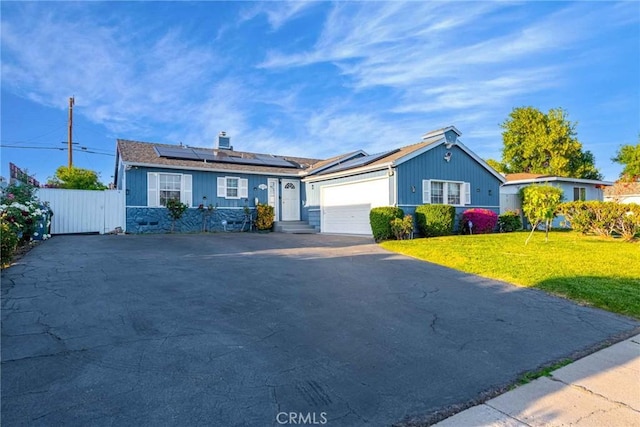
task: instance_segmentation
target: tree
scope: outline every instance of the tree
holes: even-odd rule
[[[548,235],[551,224],[562,199],[563,194],[562,190],[551,185],[531,185],[521,189],[522,205],[524,214],[532,225],[532,231],[524,243],[527,244],[539,224],[545,222],[545,242],[548,242]]]
[[[612,161],[616,162],[624,166],[620,175],[621,181],[628,182],[640,181],[640,141],[636,146],[630,145],[624,145],[620,147]]]
[[[568,120],[566,111],[560,108],[550,110],[546,114],[533,107],[519,107],[513,109],[507,120],[501,124],[503,140],[503,150],[502,163],[505,169],[512,173],[526,172],[577,178],[596,179],[602,179],[601,175],[595,166],[595,160],[593,155],[590,151],[582,152],[582,145],[577,139],[575,130],[576,124]]]
[[[54,187],[69,189],[100,190],[105,190],[107,187],[99,181],[98,174],[92,170],[74,167],[61,166],[57,169],[53,178],[49,178],[47,185]]]
[[[509,173],[509,172],[505,164],[494,159],[486,159],[486,163],[498,172],[501,173]]]

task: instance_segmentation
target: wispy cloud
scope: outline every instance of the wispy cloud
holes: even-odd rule
[[[304,1],[298,0],[295,1],[261,2],[253,6],[242,11],[239,18],[241,22],[250,20],[262,14],[266,15],[268,22],[273,30],[277,30],[288,22],[300,16],[311,8],[318,5],[320,2],[312,1]]]
[[[126,4],[60,3],[3,4],[2,31],[2,87],[38,103],[63,109],[69,96],[76,95],[79,112],[119,136],[209,146],[219,131],[226,130],[239,149],[322,157],[362,147],[373,152],[417,141],[425,131],[454,123],[481,154],[495,153],[500,142],[500,124],[512,108],[533,98],[555,103],[554,93],[572,82],[573,75],[608,54],[608,46],[592,42],[618,26],[638,24],[637,3],[576,3],[539,5],[531,2],[293,2],[211,3],[216,25],[169,18],[161,22],[139,20],[144,7]],[[177,3],[168,3],[166,8],[178,8]]]
[[[187,118],[180,115],[180,111],[194,100],[201,101],[200,88],[208,81],[210,72],[220,67],[219,59],[211,51],[192,44],[179,29],[168,29],[163,35],[141,42],[126,31],[126,21],[118,25],[106,23],[96,25],[97,18],[89,14],[82,14],[75,8],[66,11],[46,12],[34,7],[28,7],[19,12],[22,18],[2,22],[2,54],[10,60],[2,63],[2,82],[43,105],[64,107],[66,98],[75,94],[78,107],[93,121],[102,123],[115,132],[146,132],[150,127],[165,122],[186,123]]]

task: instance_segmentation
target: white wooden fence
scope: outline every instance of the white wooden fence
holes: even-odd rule
[[[98,233],[103,234],[112,231],[118,227],[125,229],[125,193],[121,190],[109,190],[101,191],[54,189],[42,188],[37,190],[37,197],[43,202],[48,202],[53,212],[51,228],[51,234],[92,233]]]

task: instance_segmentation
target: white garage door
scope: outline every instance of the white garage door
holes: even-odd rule
[[[369,220],[369,211],[373,207],[390,205],[389,188],[389,178],[382,178],[374,180],[321,187],[321,232],[336,233],[372,235]]]

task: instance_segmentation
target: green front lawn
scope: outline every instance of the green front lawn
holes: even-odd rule
[[[463,235],[401,241],[387,241],[380,244],[385,249],[463,271],[509,282],[521,286],[538,288],[576,301],[640,319],[640,243],[631,243],[610,239],[583,236],[573,232],[552,232],[546,244],[543,232],[536,232],[526,247],[527,232],[512,233],[477,235]]]

